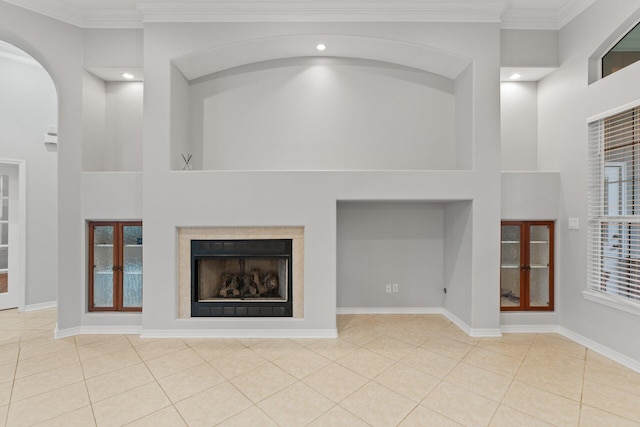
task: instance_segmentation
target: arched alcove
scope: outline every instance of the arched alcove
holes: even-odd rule
[[[195,169],[214,170],[444,170],[469,169],[469,165],[457,158],[458,146],[461,136],[456,125],[464,119],[456,105],[470,99],[471,85],[458,85],[459,80],[470,79],[470,74],[463,72],[471,65],[469,60],[427,46],[376,38],[329,35],[302,35],[271,37],[231,44],[177,58],[172,61],[172,169],[181,169],[181,154],[193,154],[191,163]],[[320,53],[315,47],[320,41],[328,47]]]

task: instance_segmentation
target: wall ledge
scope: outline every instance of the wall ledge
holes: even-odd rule
[[[585,300],[611,307],[635,315],[640,315],[640,305],[631,301],[627,301],[624,299],[601,292],[590,290],[581,291]]]

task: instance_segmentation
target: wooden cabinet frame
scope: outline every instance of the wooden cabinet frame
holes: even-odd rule
[[[502,306],[502,299],[501,302],[501,311],[554,311],[554,221],[502,221],[501,226],[520,226],[520,263],[519,267],[520,289],[520,306]],[[548,243],[549,249],[549,260],[548,269],[549,273],[548,282],[549,290],[548,288],[549,306],[531,306],[530,295],[530,281],[531,277],[530,254],[531,241],[530,236],[530,232],[531,226],[547,226],[549,229],[549,239]],[[501,263],[502,261],[502,249],[505,243],[501,233]]]
[[[123,307],[124,264],[124,251],[123,230],[125,226],[142,226],[142,221],[136,221],[119,222],[113,221],[91,221],[88,224],[88,307],[89,312],[108,311],[123,311],[138,312],[142,311],[142,307]],[[113,307],[96,307],[94,304],[94,279],[95,263],[94,259],[95,253],[95,228],[101,226],[113,226]]]

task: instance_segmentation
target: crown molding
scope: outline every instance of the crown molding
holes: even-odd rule
[[[508,8],[502,16],[501,29],[521,29],[544,30],[559,30],[597,0],[568,0],[559,9],[543,8]]]
[[[142,28],[142,16],[140,12],[133,7],[135,1],[131,0],[131,8],[107,8],[87,7],[81,8],[72,6],[63,0],[49,0],[45,1],[37,0],[3,0],[6,2],[14,5],[49,17],[81,28]]]
[[[509,1],[457,1],[415,0],[393,1],[359,0],[325,1],[313,0],[217,0],[208,2],[196,1],[170,1],[166,2],[144,1],[136,2],[136,7],[142,14],[145,23],[160,22],[337,22],[498,22]]]
[[[511,7],[511,0],[283,0],[171,0],[167,1],[149,0],[128,0],[112,3],[107,0],[93,0],[84,2],[63,0],[3,0],[12,4],[82,28],[142,28],[144,23],[169,23],[240,22],[458,22],[501,23],[502,29],[532,29],[559,30],[596,0],[567,0],[559,7],[536,7],[536,0],[531,0],[530,7]]]
[[[565,5],[560,8],[559,13],[559,29],[570,22],[573,19],[593,4],[597,0],[569,0]]]

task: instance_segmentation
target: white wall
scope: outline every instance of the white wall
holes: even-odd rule
[[[332,58],[299,58],[266,62],[242,67],[213,75],[208,79],[198,79],[191,87],[191,134],[196,145],[203,145],[203,169],[218,170],[450,170],[456,168],[454,104],[453,84],[451,80],[425,72],[381,62]]]
[[[83,98],[83,171],[142,171],[143,88],[143,82],[107,82],[85,71],[84,77]]]
[[[54,84],[46,71],[34,61],[22,61],[12,56],[0,55],[0,139],[0,159],[24,160],[26,165],[27,210],[26,225],[27,238],[26,243],[26,305],[57,301],[58,242],[57,181],[57,150],[43,145],[43,139],[49,125],[57,126],[57,96]]]
[[[538,113],[537,82],[502,82],[500,87],[501,103],[501,159],[502,171],[537,171]]]
[[[63,190],[58,191],[58,235],[65,238],[58,240],[58,326],[63,329],[80,324],[81,287],[85,285],[81,276],[81,254],[84,248],[84,243],[81,239],[82,222],[80,216],[80,190],[82,163],[82,59],[83,55],[82,38],[82,31],[78,28],[5,3],[0,1],[0,39],[7,41],[25,50],[40,62],[50,74],[58,90],[58,127],[59,133],[58,160],[58,188]],[[41,216],[39,212],[33,212],[39,220]]]
[[[501,30],[501,67],[557,67],[559,63],[559,56],[558,31],[554,30],[507,30]]]
[[[467,325],[471,325],[472,321],[473,294],[470,290],[473,279],[472,267],[473,257],[473,226],[472,219],[473,203],[469,201],[459,201],[445,204],[443,231],[444,243],[443,247],[444,261],[443,271],[444,287],[448,290],[444,297],[444,308]]]
[[[620,0],[612,7],[611,2],[599,0],[560,31],[560,48],[561,64],[560,69],[539,83],[539,143],[538,162],[540,170],[560,171],[560,209],[558,226],[556,230],[556,271],[557,307],[560,325],[636,360],[640,360],[640,317],[619,311],[584,299],[581,293],[587,287],[587,119],[592,116],[640,99],[640,87],[638,83],[639,62],[588,86],[588,61],[593,52],[631,16],[639,16],[640,0]],[[569,230],[566,224],[569,217],[579,218],[581,226],[579,230]]]
[[[408,202],[339,202],[337,209],[337,306],[362,308],[381,307],[406,308],[430,308],[443,306],[443,207],[442,203]],[[386,284],[399,284],[398,293],[386,293]]]
[[[556,172],[502,172],[501,177],[501,219],[506,220],[555,220],[559,217],[560,191],[560,174]]]
[[[105,171],[105,166],[106,124],[106,99],[105,82],[101,79],[90,73],[85,70],[83,77],[83,171]]]
[[[143,82],[107,82],[105,89],[106,93],[105,120],[106,133],[105,138],[105,171],[142,171],[143,90]]]

